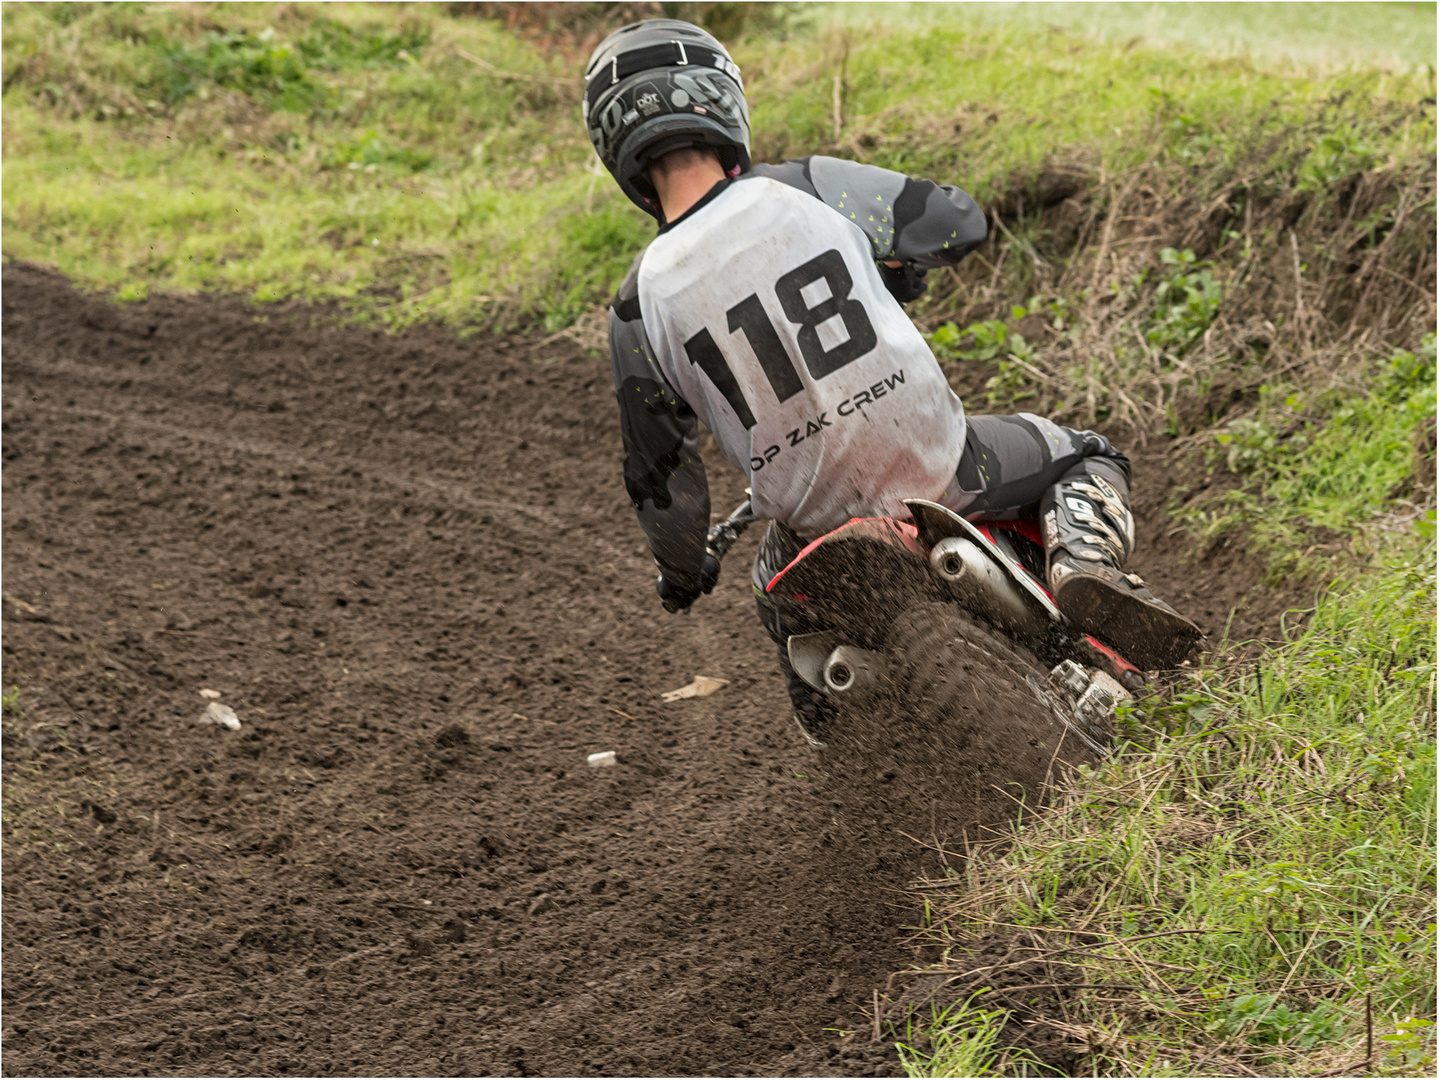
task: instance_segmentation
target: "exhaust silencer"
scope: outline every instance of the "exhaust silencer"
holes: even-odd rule
[[[887,670],[887,660],[883,653],[845,644],[834,633],[822,632],[803,635],[793,635],[788,640],[788,656],[792,670],[809,686],[830,696],[859,696],[877,685]]]
[[[1045,632],[1049,623],[1023,594],[1015,581],[969,538],[954,536],[940,540],[931,550],[929,559],[932,570],[947,585],[955,597],[989,620],[1025,633],[1038,635]]]
[[[841,644],[830,653],[823,666],[823,679],[826,691],[832,695],[842,695],[862,693],[875,688],[884,672],[885,662],[883,655],[877,652]]]

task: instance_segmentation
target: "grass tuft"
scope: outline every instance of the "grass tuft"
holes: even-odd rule
[[[1013,1070],[1022,1068],[1027,1076],[1037,1067],[1040,1076],[1047,1072],[1032,1053],[1001,1045],[1001,1038],[1012,1015],[1009,1010],[976,1008],[972,997],[968,1001],[958,1002],[946,1009],[932,1008],[928,1019],[921,1025],[911,1015],[905,1041],[897,1044],[901,1065],[909,1076],[958,1077],[983,1077],[1011,1075]]]
[[[1415,352],[1397,350],[1377,368],[1366,391],[1358,394],[1311,388],[1282,381],[1263,386],[1256,415],[1237,418],[1213,435],[1212,463],[1243,479],[1238,487],[1190,496],[1177,514],[1204,548],[1239,530],[1248,535],[1252,549],[1268,558],[1270,579],[1321,574],[1357,532],[1363,552],[1381,551],[1406,536],[1434,539],[1433,477],[1434,457],[1432,444],[1435,410],[1435,335],[1430,332]]]

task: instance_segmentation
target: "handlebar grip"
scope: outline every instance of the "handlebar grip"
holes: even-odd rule
[[[733,531],[716,526],[711,529],[707,543],[707,551],[717,559],[722,561],[728,550],[738,538],[738,534]]]
[[[746,529],[757,520],[753,512],[751,502],[747,499],[725,519],[709,529],[707,539],[707,551],[718,560],[722,560],[729,549]]]

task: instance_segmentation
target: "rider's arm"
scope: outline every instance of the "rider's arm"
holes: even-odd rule
[[[869,236],[876,261],[897,260],[922,270],[953,265],[986,238],[987,224],[983,213],[971,197],[957,187],[914,179],[888,169],[825,156],[815,156],[774,165],[758,165],[752,170],[755,175],[766,176],[812,194],[854,222]]]
[[[683,589],[699,589],[704,562],[710,505],[706,474],[698,452],[698,422],[692,409],[674,392],[657,364],[641,317],[637,285],[639,261],[638,257],[609,310],[609,341],[625,451],[624,476],[625,486],[664,578]]]

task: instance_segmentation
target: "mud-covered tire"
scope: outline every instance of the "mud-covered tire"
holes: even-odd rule
[[[1033,797],[1053,774],[1054,765],[1095,761],[1092,747],[1068,726],[1060,711],[1062,701],[1049,682],[1047,669],[1033,655],[950,604],[928,603],[907,609],[892,624],[886,642],[892,666],[891,685],[915,732],[931,732],[939,741],[973,757],[976,766],[1000,786],[1019,784]]]
[[[903,673],[911,704],[939,717],[964,716],[977,708],[982,711],[991,694],[1002,700],[1013,699],[1016,712],[1035,707],[1048,711],[1035,693],[1044,690],[1048,674],[1033,655],[1025,652],[952,605],[932,603],[918,605],[902,613],[892,624],[885,642],[897,672]]]
[[[995,838],[1009,820],[1044,803],[1048,786],[1059,780],[1067,766],[1093,761],[1096,755],[1056,714],[1045,668],[1032,656],[947,603],[923,603],[904,611],[887,634],[888,666],[882,684],[871,694],[847,703],[834,722],[825,761],[839,804],[849,808],[850,818],[892,837],[926,838],[948,851],[963,851],[963,844]]]

